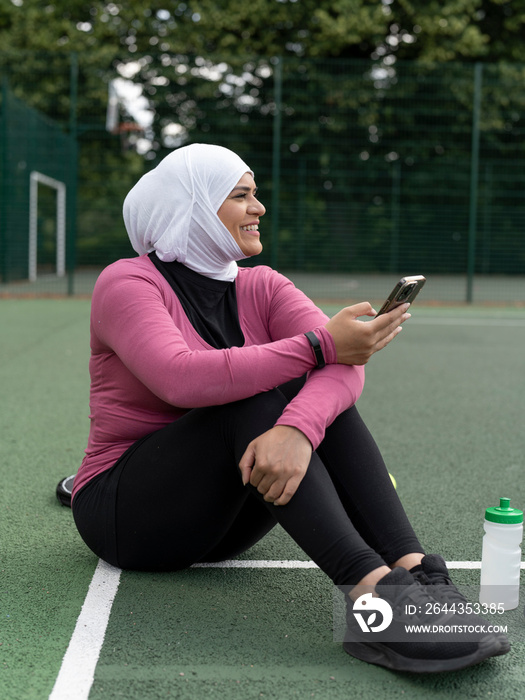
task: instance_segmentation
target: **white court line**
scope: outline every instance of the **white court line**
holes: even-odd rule
[[[86,700],[89,695],[105,634],[112,606],[120,581],[121,570],[99,560],[68,647],[64,656],[61,667],[49,700]]]
[[[317,569],[318,567],[313,561],[293,560],[227,560],[222,562],[194,564],[191,568],[277,568],[300,569]],[[450,570],[469,569],[481,569],[481,561],[448,561],[447,566]],[[525,562],[521,562],[521,569],[525,569]]]
[[[49,700],[87,700],[93,683],[96,668],[105,636],[113,602],[120,582],[121,570],[100,560],[94,574],[78,619]],[[246,568],[301,569],[318,569],[317,565],[312,561],[294,560],[227,560],[222,562],[194,564],[192,568]],[[450,561],[446,563],[451,570],[466,569],[481,569],[481,561]],[[525,570],[525,561],[520,567]]]
[[[222,562],[215,562],[195,564],[190,568],[277,568],[300,569],[300,568],[309,569],[318,567],[313,561],[293,560],[226,560]]]

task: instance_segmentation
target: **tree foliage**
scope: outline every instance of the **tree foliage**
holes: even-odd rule
[[[140,64],[132,77],[144,84],[146,97],[154,97],[161,88],[172,88],[171,106],[181,119],[194,123],[191,107],[176,94],[193,68],[204,77],[205,70],[223,66],[225,75],[241,72],[248,59],[264,58],[267,63],[272,57],[370,59],[390,67],[399,59],[441,63],[452,61],[525,62],[525,0],[326,0],[252,0],[248,3],[228,0],[219,3],[214,0],[133,0],[125,3],[100,0],[5,0],[0,5],[0,34],[2,53],[12,72],[38,79],[38,90],[28,90],[26,97],[32,105],[66,118],[68,105],[67,68],[70,52],[76,52],[81,58],[79,111],[86,118],[105,102],[107,95],[103,80],[115,75],[117,65],[141,58]],[[194,97],[199,98],[204,89],[201,85]],[[257,88],[248,82],[246,90]]]
[[[203,56],[214,55],[229,60],[245,55],[368,58],[379,50],[379,55],[396,54],[402,59],[439,61],[480,59],[490,61],[525,61],[525,47],[522,40],[525,28],[525,1],[520,0],[331,0],[321,3],[316,0],[252,0],[248,3],[229,0],[219,3],[214,0],[135,0],[114,3],[94,0],[5,0],[0,7],[0,34],[3,48],[21,48],[35,50],[72,50],[103,55],[107,58],[122,52],[141,53],[156,49],[169,52]]]

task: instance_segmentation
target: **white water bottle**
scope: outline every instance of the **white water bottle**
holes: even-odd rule
[[[509,498],[500,498],[500,506],[487,508],[485,514],[481,569],[480,603],[489,605],[494,604],[500,609],[509,610],[516,608],[519,603],[519,593],[521,554],[521,545],[523,533],[523,511],[511,508]]]

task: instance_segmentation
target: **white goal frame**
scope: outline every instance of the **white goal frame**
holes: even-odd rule
[[[30,281],[37,281],[37,247],[38,225],[38,187],[40,183],[55,190],[57,194],[56,203],[56,276],[61,277],[65,276],[66,220],[66,184],[37,171],[31,171],[30,176],[29,230],[29,248],[28,275]]]

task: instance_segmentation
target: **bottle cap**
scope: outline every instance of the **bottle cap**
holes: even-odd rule
[[[523,511],[516,509],[510,507],[510,498],[500,498],[500,505],[497,507],[490,507],[486,509],[485,514],[486,520],[491,522],[507,524],[517,524],[523,522]]]

